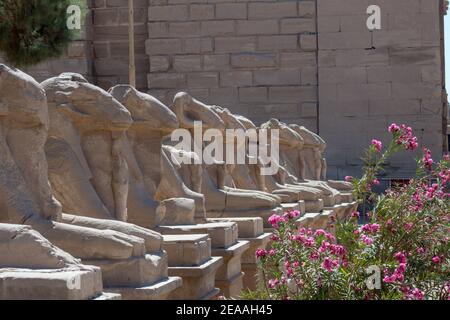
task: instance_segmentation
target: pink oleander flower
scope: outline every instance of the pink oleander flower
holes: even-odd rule
[[[283,217],[279,215],[275,214],[273,214],[273,215],[269,217],[268,222],[273,226],[271,227],[277,228],[279,227],[279,223],[287,222],[285,221],[287,220]]]
[[[323,229],[319,229],[315,231],[314,236],[318,237],[326,234],[326,233]]]
[[[435,183],[426,189],[425,196],[428,200],[433,200],[437,192],[438,192],[439,186],[439,185]]]
[[[292,267],[297,268],[301,265],[300,264],[298,261],[295,261],[292,265]]]
[[[394,258],[400,263],[406,263],[407,261],[406,255],[402,252],[398,252],[394,254]]]
[[[345,256],[346,252],[345,248],[341,245],[337,245],[333,244],[330,246],[330,250],[333,255],[338,256],[342,257]]]
[[[336,260],[332,260],[331,258],[327,257],[326,256],[321,266],[326,270],[330,272],[339,265],[338,261]]]
[[[332,242],[336,241],[336,237],[332,234],[330,233],[326,233],[325,237],[330,241],[334,241]]]
[[[297,210],[293,210],[291,211],[287,211],[289,212],[284,213],[283,217],[288,220],[291,220],[296,218],[300,216],[301,212]]]
[[[447,182],[450,182],[450,169],[446,169],[448,170],[442,170],[438,175],[441,181],[441,184],[446,186]]]
[[[394,283],[396,281],[396,277],[393,275],[389,275],[391,276],[386,276],[383,278],[383,282],[386,283]]]
[[[375,148],[378,152],[381,152],[382,148],[382,142],[378,140],[374,139],[373,139],[371,143]]]
[[[374,240],[371,238],[365,235],[361,235],[361,238],[364,243],[369,246],[373,244]]]
[[[274,249],[270,249],[272,250],[269,250],[268,254],[270,255],[268,256],[273,256],[278,252]]]
[[[320,255],[316,252],[312,252],[310,255],[310,259],[312,260],[316,260],[319,259]]]
[[[439,264],[441,262],[441,258],[439,256],[435,256],[432,258],[432,262],[436,264]]]
[[[433,163],[434,163],[432,158],[431,157],[431,151],[429,149],[425,148],[423,148],[423,155],[424,153],[422,160],[424,164],[424,165],[428,170],[432,170]]]
[[[289,268],[286,268],[286,274],[288,277],[292,277],[292,276],[294,273],[293,269],[291,267],[287,267]]]
[[[315,243],[315,242],[314,238],[310,237],[309,236],[306,240],[305,238],[304,245],[306,247],[312,247]]]
[[[255,254],[257,259],[260,259],[267,256],[267,251],[263,249],[258,249]]]
[[[387,228],[391,228],[393,224],[393,223],[392,219],[388,219],[386,222],[386,226]]]
[[[389,132],[394,133],[400,131],[400,127],[396,124],[394,123],[390,125],[388,129]]]
[[[378,233],[379,229],[380,229],[380,225],[378,224],[365,224],[367,225],[363,225],[361,228],[362,231],[374,234]]]
[[[321,246],[319,248],[319,252],[323,253],[323,252],[327,251],[331,244],[329,242],[325,241],[324,240],[321,244]]]
[[[413,223],[406,223],[404,226],[405,231],[409,232],[413,229],[414,225]]]
[[[360,217],[360,213],[357,211],[355,211],[351,213],[351,217],[354,218],[359,218]]]
[[[351,176],[345,176],[345,178],[344,178],[346,182],[352,182],[353,179],[355,179]]]
[[[400,136],[396,141],[397,144],[402,145],[404,146],[406,150],[415,150],[418,146],[417,137],[413,136],[412,130],[411,127],[407,127],[406,125],[402,124],[400,127]]]
[[[268,287],[271,289],[273,289],[277,287],[280,283],[278,279],[270,279],[268,282]]]
[[[378,179],[374,179],[372,182],[373,185],[380,185],[380,181]]]
[[[424,293],[420,290],[418,288],[414,288],[416,289],[412,290],[412,294],[415,299],[419,300],[423,300],[424,298]]]
[[[425,249],[422,247],[418,247],[420,248],[417,248],[416,252],[419,254],[421,254],[425,253]]]

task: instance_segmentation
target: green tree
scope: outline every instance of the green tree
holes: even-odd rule
[[[4,54],[7,62],[17,67],[24,67],[36,64],[48,59],[60,56],[68,45],[72,37],[72,33],[67,27],[67,9],[71,4],[70,0],[0,0],[0,49]]]

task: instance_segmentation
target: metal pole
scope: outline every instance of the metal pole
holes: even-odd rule
[[[135,53],[134,30],[134,1],[132,0],[128,0],[128,11],[129,15],[128,19],[129,41],[129,84],[134,87],[136,86],[136,74],[135,57]]]

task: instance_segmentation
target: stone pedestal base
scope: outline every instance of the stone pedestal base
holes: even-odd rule
[[[221,256],[224,260],[224,264],[219,269],[216,275],[216,284],[219,288],[225,297],[230,297],[237,298],[243,289],[242,283],[243,284],[242,280],[243,274],[241,271],[241,258],[245,251],[249,249],[250,245],[249,241],[239,241],[235,244],[225,249],[212,249],[212,254],[216,256]]]
[[[223,257],[212,257],[206,262],[199,266],[191,267],[169,267],[169,275],[183,278],[183,285],[170,293],[167,298],[170,300],[209,300],[214,298],[218,295],[219,291],[215,284],[215,280],[216,272],[223,263]]]
[[[236,274],[233,278],[225,280],[217,280],[216,278],[216,284],[219,288],[220,290],[220,294],[228,298],[239,298],[242,292],[243,288],[243,286],[244,272],[239,272],[241,273]]]
[[[138,287],[133,288],[131,287],[126,287],[108,288],[108,291],[114,292],[120,294],[123,300],[167,300],[168,297],[173,291],[182,286],[182,279],[179,277],[168,277],[148,286]]]
[[[264,233],[264,224],[262,218],[223,218],[219,219],[207,219],[213,221],[232,221],[238,223],[239,235],[239,240],[248,241],[250,246],[243,254],[241,258],[241,268],[244,273],[243,284],[243,289],[254,289],[257,285],[257,260],[255,254],[258,249],[265,249],[269,243],[272,232]]]
[[[208,299],[217,295],[219,291],[215,286],[215,275],[223,263],[223,258],[211,258],[211,241],[208,234],[184,234],[180,235],[163,235],[163,249],[167,251],[168,255],[169,269],[169,274],[179,276],[183,278],[183,285],[170,295],[170,299]]]
[[[282,203],[281,205],[283,209],[283,213],[284,212],[296,210],[300,211],[300,204],[298,203]]]
[[[147,254],[142,257],[134,257],[124,260],[83,260],[83,264],[94,265],[100,267],[102,271],[103,283],[104,287],[140,287],[157,282],[162,279],[167,277],[167,271],[168,263],[167,254],[163,252],[156,254]]]
[[[122,298],[120,294],[114,293],[103,293],[103,294],[92,300],[99,301],[116,300],[122,300]]]
[[[205,234],[191,235],[163,235],[163,248],[168,254],[169,267],[192,266],[199,266],[211,258],[211,241],[209,235]]]
[[[341,202],[345,202],[349,203],[354,202],[355,199],[352,193],[350,192],[344,192],[340,193],[341,198]]]
[[[108,292],[119,293],[122,295],[122,299],[143,300],[158,300],[167,298],[168,294],[175,289],[181,286],[181,279],[176,277],[168,278],[168,260],[167,253],[162,252],[155,254],[147,254],[142,257],[134,257],[124,260],[92,260],[82,261],[85,263],[95,265],[101,268],[103,277],[103,284]]]
[[[245,274],[243,281],[243,284],[244,290],[250,290],[255,291],[258,287],[259,284],[262,284],[263,279],[262,275],[259,270],[258,267],[257,263],[243,263],[242,265],[242,269]]]
[[[337,220],[341,220],[347,217],[354,211],[356,211],[357,207],[357,203],[355,202],[348,203],[344,202],[344,203],[337,204],[332,207],[326,208],[324,209],[327,210],[333,210],[335,213]]]
[[[218,222],[216,223],[209,223],[190,225],[164,226],[159,226],[155,229],[159,232],[164,235],[197,234],[208,234],[211,239],[211,248],[226,248],[234,244],[238,237],[238,228],[236,223],[230,222]]]
[[[307,213],[301,216],[296,222],[299,227],[302,227],[316,229],[326,229],[331,218],[334,214],[333,210],[323,210],[322,212],[318,213]]]
[[[92,267],[88,270],[51,269],[47,270],[15,269],[0,269],[0,300],[83,300],[107,298],[120,298],[120,296],[111,294],[107,295],[103,293],[102,276],[99,268]]]
[[[312,212],[319,212],[324,209],[324,201],[321,199],[317,200],[309,200],[305,201],[305,211],[303,211],[307,213]]]
[[[220,212],[208,211],[207,214],[208,220],[213,220],[220,219],[233,221],[236,218],[241,218],[245,219],[250,218],[262,218],[265,226],[269,227],[268,220],[271,215],[276,214],[280,215],[284,213],[284,210],[282,206],[271,209],[260,209],[240,211],[238,210],[232,211]]]

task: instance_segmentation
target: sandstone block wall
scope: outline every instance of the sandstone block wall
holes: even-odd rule
[[[318,17],[319,122],[320,134],[328,143],[329,176],[338,178],[359,173],[361,149],[369,144],[372,138],[379,138],[386,142],[389,137],[385,130],[391,122],[406,123],[412,126],[421,142],[432,149],[437,159],[442,153],[444,137],[443,115],[446,115],[444,99],[443,61],[441,35],[442,19],[442,0],[318,0]],[[413,162],[410,154],[393,159],[391,165],[390,177],[401,177],[412,173]],[[369,31],[366,25],[367,16],[366,10],[372,3],[381,7],[381,30]]]
[[[357,175],[361,167],[361,150],[375,137],[386,141],[388,137],[385,129],[392,121],[412,124],[422,143],[431,148],[437,159],[446,147],[446,116],[443,44],[443,0],[165,0],[134,0],[137,78],[137,87],[170,104],[176,91],[184,90],[207,103],[222,105],[259,123],[274,117],[289,123],[300,123],[317,132],[328,142],[327,155],[330,178],[342,178],[346,175]],[[106,90],[117,83],[128,83],[128,27],[127,16],[128,0],[85,0],[89,8],[82,31],[63,58],[50,61],[26,70],[40,81],[68,70],[81,73]],[[396,158],[391,162],[390,177],[404,177],[414,172],[410,154]],[[368,5],[378,4],[381,9],[381,30],[369,31],[366,25]]]
[[[317,61],[316,2],[309,0],[292,1],[176,0],[150,0],[148,10],[148,39],[145,44],[146,52],[149,57],[148,87],[151,93],[169,104],[175,92],[186,89],[194,96],[209,103],[222,105],[251,118],[256,122],[266,121],[269,117],[275,117],[288,122],[297,122],[301,121],[313,130],[317,130]]]
[[[128,83],[128,58],[129,54],[128,29],[128,0],[94,0],[92,4],[93,32],[93,52],[94,62],[93,71],[98,85],[106,89],[111,87],[119,83]],[[144,45],[147,38],[147,16],[148,0],[134,0],[135,37],[136,81],[137,88],[142,90],[147,88],[147,82],[146,78],[149,67],[148,57],[146,55]]]

